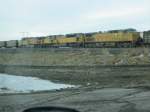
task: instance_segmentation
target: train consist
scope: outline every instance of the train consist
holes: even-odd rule
[[[146,46],[150,46],[150,31],[138,32],[136,30],[132,29],[127,29],[125,30],[113,30],[105,32],[101,32],[85,33],[80,33],[61,35],[55,35],[39,37],[29,37],[23,38],[20,40],[1,41],[0,42],[0,48],[42,48],[65,47],[83,47],[92,48],[99,47],[97,48],[108,47],[131,47]]]

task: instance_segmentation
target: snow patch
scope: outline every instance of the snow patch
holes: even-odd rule
[[[60,84],[54,83],[48,80],[43,80],[38,78],[32,77],[17,76],[4,74],[0,74],[0,93],[29,93],[35,91],[33,92],[37,91],[41,91],[56,90],[67,88],[76,87],[72,85],[63,84]]]

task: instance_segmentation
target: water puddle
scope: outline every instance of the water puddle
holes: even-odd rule
[[[68,88],[74,87],[76,86],[64,84],[60,84],[54,83],[48,80],[43,80],[38,78],[32,77],[17,76],[4,74],[0,74],[0,94],[7,93],[27,93],[39,91],[43,91],[56,90]]]

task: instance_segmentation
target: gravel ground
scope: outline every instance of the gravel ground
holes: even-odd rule
[[[27,108],[39,106],[57,106],[73,108],[78,110],[82,112],[149,112],[150,110],[150,105],[149,107],[150,101],[150,92],[148,88],[139,89],[135,88],[130,89],[116,88],[111,88],[99,89],[101,88],[93,89],[88,87],[85,88],[80,88],[72,90],[65,90],[53,92],[48,92],[29,94],[8,95],[0,95],[0,112],[20,112],[25,109]]]

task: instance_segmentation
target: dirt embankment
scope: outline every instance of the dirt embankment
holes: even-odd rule
[[[40,78],[58,82],[63,82],[71,84],[97,85],[104,87],[125,87],[146,86],[150,85],[149,79],[150,81],[150,66],[145,66],[150,64],[150,50],[147,48],[134,48],[128,49],[130,48],[118,49],[120,48],[114,49],[104,49],[100,48],[94,49],[70,49],[65,48],[61,49],[0,49],[0,72],[5,73],[17,75],[30,76],[40,77]],[[131,65],[129,66],[112,66],[114,65]],[[11,65],[9,66],[3,66],[5,65]],[[18,65],[16,66],[10,66],[12,65]],[[140,66],[134,66],[136,65],[142,65]]]
[[[102,48],[80,49],[76,48],[72,49],[63,48],[59,49],[0,49],[0,64],[13,65],[25,65],[44,66],[63,65],[75,66],[86,65],[127,65],[146,64],[150,64],[150,49],[146,48],[109,48],[111,49]]]

